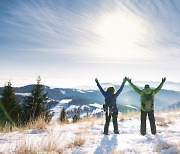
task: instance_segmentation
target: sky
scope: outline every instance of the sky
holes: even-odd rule
[[[132,81],[161,81],[162,77],[167,77],[167,81],[175,82],[179,82],[180,72],[180,14],[180,0],[91,0],[19,0],[0,0],[0,73],[0,86],[4,86],[10,80],[13,86],[20,86],[35,83],[38,76],[41,76],[43,84],[56,87],[73,87],[81,85],[91,85],[95,84],[94,80],[97,76],[100,82],[122,82],[124,76],[132,77]]]

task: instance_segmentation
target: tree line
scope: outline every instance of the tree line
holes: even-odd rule
[[[42,118],[47,122],[48,122],[52,119],[53,114],[50,113],[50,109],[47,104],[47,100],[49,99],[48,94],[44,92],[44,87],[41,83],[41,80],[40,75],[37,79],[37,82],[34,86],[30,92],[30,95],[24,97],[23,102],[23,103],[19,104],[15,94],[14,88],[12,86],[11,82],[8,82],[4,87],[2,92],[0,96],[0,126],[2,127],[6,125],[6,124],[10,124],[12,126],[20,126],[25,125],[31,122],[36,120],[41,117]]]

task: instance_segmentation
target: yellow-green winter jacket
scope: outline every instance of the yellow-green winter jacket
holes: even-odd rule
[[[147,111],[144,107],[143,102],[144,96],[149,94],[150,95],[152,96],[153,106],[152,104],[151,110],[154,110],[154,98],[155,94],[157,94],[161,89],[164,83],[165,82],[161,82],[159,86],[155,89],[151,89],[150,87],[146,88],[145,88],[141,90],[135,86],[131,81],[130,84],[131,86],[135,91],[136,92],[140,95],[141,106],[141,110],[146,111]]]

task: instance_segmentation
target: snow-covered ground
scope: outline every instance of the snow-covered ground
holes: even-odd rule
[[[140,120],[139,115],[135,117],[128,117],[118,122],[120,134],[116,135],[113,132],[113,126],[111,122],[109,130],[109,135],[103,135],[104,118],[96,119],[74,124],[67,124],[61,125],[55,122],[50,124],[46,129],[40,130],[36,129],[32,130],[28,130],[20,132],[4,133],[0,133],[0,153],[3,154],[15,153],[15,149],[16,151],[19,146],[30,146],[38,150],[39,153],[43,153],[42,146],[48,146],[49,143],[54,144],[64,152],[62,153],[85,154],[87,153],[92,154],[112,153],[137,154],[143,153],[148,154],[154,153],[169,154],[176,154],[180,153],[180,111],[164,113],[156,113],[157,134],[155,136],[150,133],[149,121],[147,119],[147,135],[143,136],[139,134]],[[84,143],[80,146],[72,146],[72,144],[76,139],[80,140],[83,139]]]

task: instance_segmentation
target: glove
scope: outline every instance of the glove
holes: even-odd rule
[[[95,78],[95,82],[98,84],[99,83],[97,78]]]
[[[131,83],[131,79],[127,77],[125,77],[128,82]]]
[[[123,77],[123,82],[124,84],[127,80],[126,76],[124,79]]]
[[[164,78],[162,78],[162,79],[163,84],[166,80],[166,77]]]

